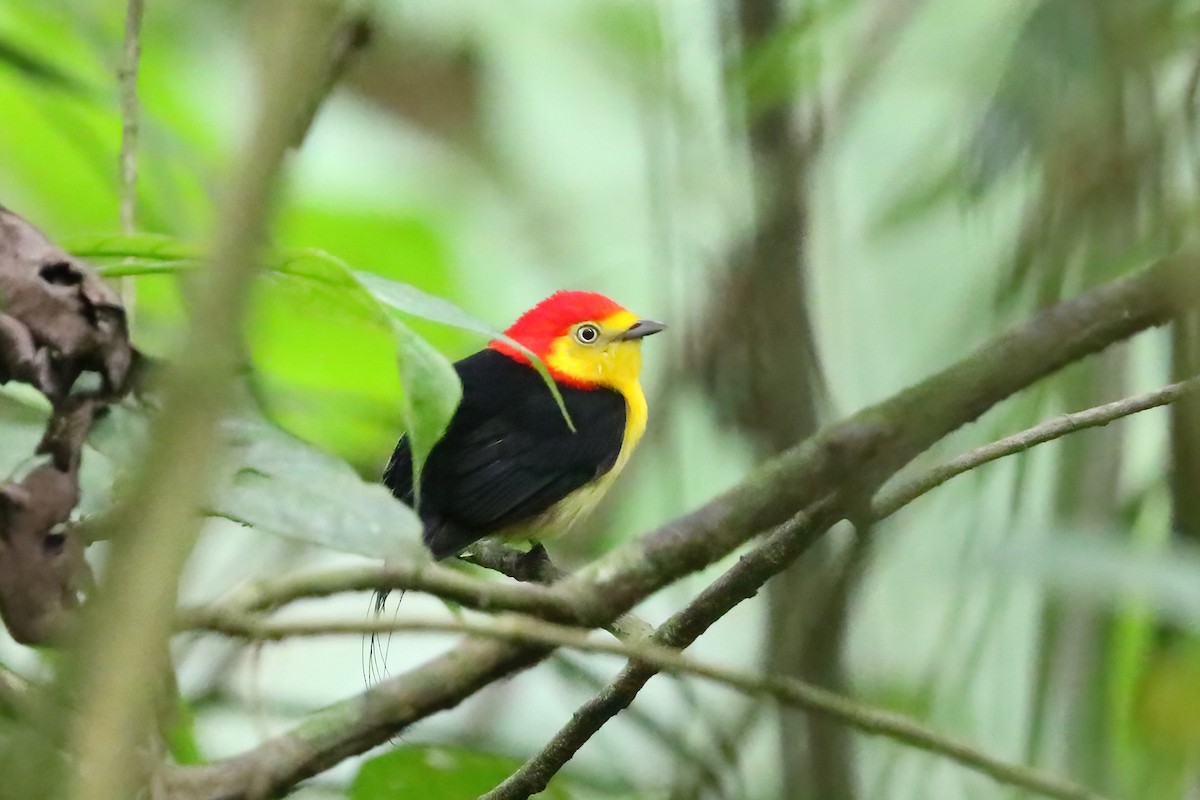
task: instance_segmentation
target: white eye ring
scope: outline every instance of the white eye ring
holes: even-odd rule
[[[599,330],[596,326],[589,323],[586,323],[579,326],[574,333],[575,337],[581,344],[588,345],[595,343],[598,339],[600,334]]]

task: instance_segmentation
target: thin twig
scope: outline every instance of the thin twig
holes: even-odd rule
[[[374,567],[356,567],[299,574],[255,582],[240,589],[217,606],[197,606],[180,612],[178,626],[183,629],[200,626],[195,621],[226,613],[272,611],[299,600],[321,598],[341,593],[379,590],[424,592],[481,611],[515,611],[562,623],[572,623],[570,614],[545,587],[535,584],[515,584],[478,578],[436,563],[413,564],[397,563]]]
[[[945,757],[969,769],[989,776],[998,782],[1062,800],[1100,800],[1100,796],[1083,787],[1029,767],[998,759],[967,743],[938,733],[901,714],[871,707],[795,679],[756,675],[696,661],[668,647],[645,642],[634,644],[594,640],[586,631],[525,618],[500,618],[484,623],[467,620],[404,620],[393,623],[351,622],[340,620],[309,622],[270,622],[248,615],[210,618],[205,630],[258,642],[344,634],[361,635],[394,632],[447,633],[556,647],[565,647],[580,651],[620,656],[656,670],[705,678],[756,696],[770,696],[783,703],[836,720],[863,733],[882,736]]]
[[[463,560],[525,582],[514,585],[479,579],[437,563],[401,563],[371,567],[349,568],[296,575],[253,583],[237,591],[218,606],[198,606],[180,611],[177,628],[199,627],[195,622],[220,613],[274,610],[297,600],[318,598],[348,592],[387,590],[424,592],[481,611],[516,611],[554,622],[579,625],[582,621],[572,607],[543,585],[559,580],[568,574],[546,559],[538,561],[534,581],[529,581],[528,561],[522,562],[525,553],[486,539],[476,544]],[[620,639],[636,639],[651,634],[653,627],[633,614],[626,614],[605,627]]]
[[[138,76],[141,52],[141,31],[144,12],[144,0],[128,0],[125,19],[124,44],[122,62],[118,72],[121,98],[121,139],[119,153],[119,213],[121,230],[126,235],[132,235],[136,229],[138,166],[137,158],[139,130]],[[135,285],[131,277],[120,280],[120,294],[128,320],[134,314]]]
[[[121,110],[122,130],[119,156],[120,176],[120,223],[123,234],[132,234],[136,228],[137,181],[137,154],[139,131],[138,77],[141,50],[140,36],[144,9],[144,0],[128,0],[125,21],[123,59],[118,74],[121,93]]]
[[[1104,426],[1119,419],[1147,410],[1173,403],[1190,393],[1200,389],[1200,378],[1192,378],[1154,391],[1112,402],[1083,411],[1067,414],[1045,421],[1025,430],[967,452],[941,465],[925,471],[894,489],[884,491],[872,502],[871,515],[873,519],[881,519],[892,515],[916,499],[953,478],[974,468],[1084,429]]]
[[[814,542],[837,518],[838,498],[832,495],[776,530],[655,631],[651,640],[657,645],[677,649],[685,648],[734,607],[755,594],[767,580],[791,563]],[[631,662],[604,689],[578,709],[542,750],[528,760],[514,773],[479,800],[512,800],[528,797],[546,789],[551,779],[603,725],[631,703],[641,689],[658,671],[651,665]]]
[[[274,610],[299,600],[320,598],[342,593],[380,590],[423,592],[476,610],[488,612],[510,611],[523,613],[553,622],[575,624],[582,622],[571,607],[540,583],[525,582],[516,585],[479,579],[437,563],[396,563],[379,566],[347,568],[309,573],[259,581],[245,586],[217,605],[203,605],[181,610],[177,619],[177,630],[202,627],[204,620],[227,613]],[[515,565],[525,553],[491,542],[481,543],[466,561],[513,577],[524,574]],[[630,613],[605,627],[619,639],[636,639],[648,635],[654,628]],[[551,581],[567,574],[546,560],[538,577]]]

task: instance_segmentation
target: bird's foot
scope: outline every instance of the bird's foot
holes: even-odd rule
[[[542,544],[536,542],[533,547],[518,559],[514,576],[518,580],[524,582],[543,582],[546,569],[550,564],[550,557]]]

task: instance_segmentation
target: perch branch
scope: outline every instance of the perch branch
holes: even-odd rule
[[[834,520],[819,506],[810,517],[801,516],[772,534],[683,609],[676,613],[654,634],[653,641],[665,646],[684,649],[740,601],[753,595],[765,581],[794,561]],[[895,490],[881,492],[872,504],[869,522],[876,522],[896,512],[909,503],[957,475],[981,465],[1086,428],[1105,425],[1119,418],[1173,402],[1200,387],[1200,379],[1192,379],[1152,392],[1051,419],[1026,430],[968,452],[944,464],[928,469]],[[631,702],[656,671],[645,664],[631,663],[603,690],[577,710],[550,742],[482,800],[521,800],[545,789],[551,779],[598,730]]]
[[[513,611],[564,624],[579,624],[546,587],[538,584],[511,584],[477,578],[437,563],[397,564],[321,571],[256,582],[237,591],[218,606],[198,606],[180,611],[177,627],[183,629],[203,627],[202,621],[212,616],[230,612],[272,611],[298,600],[319,598],[341,593],[381,590],[423,592],[484,612]],[[489,541],[466,561],[505,573],[503,567],[519,560],[524,553]],[[649,634],[652,626],[628,613],[608,627],[620,640]],[[565,574],[545,559],[541,574],[552,577]]]
[[[229,612],[272,611],[298,600],[321,598],[340,593],[385,590],[425,592],[482,612],[513,611],[567,624],[572,622],[545,587],[538,585],[525,585],[479,579],[454,569],[434,563],[416,564],[399,563],[373,567],[358,567],[307,573],[256,582],[237,591],[218,607],[203,606],[182,610],[178,627],[185,629],[200,627],[203,619]]]
[[[468,562],[501,573],[517,581],[554,584],[568,577],[569,573],[556,566],[548,557],[530,559],[526,553],[484,538],[459,557]],[[627,612],[603,626],[620,640],[635,640],[652,634],[653,626],[631,612]],[[561,610],[563,606],[556,600],[552,604]],[[582,622],[577,616],[571,620]]]

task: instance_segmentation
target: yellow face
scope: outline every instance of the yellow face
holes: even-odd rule
[[[551,370],[564,378],[586,384],[612,388],[622,392],[638,382],[641,365],[641,336],[630,337],[629,333],[639,322],[639,317],[627,311],[621,311],[604,319],[577,323],[553,342],[547,365]]]

